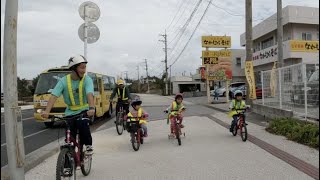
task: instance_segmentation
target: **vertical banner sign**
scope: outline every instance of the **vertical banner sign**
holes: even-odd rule
[[[277,82],[277,78],[276,67],[277,63],[275,62],[274,61],[273,69],[272,67],[270,78],[270,86],[271,96],[274,97],[276,96]]]
[[[248,91],[246,92],[249,92],[249,98],[252,99],[256,99],[256,89],[254,73],[253,68],[253,61],[246,61],[245,66],[245,73],[247,81],[249,85]]]
[[[205,81],[206,79],[206,67],[202,67],[204,66],[200,67],[201,81]]]

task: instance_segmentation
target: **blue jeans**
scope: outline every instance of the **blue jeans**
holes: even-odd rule
[[[235,125],[237,125],[239,118],[239,116],[235,115],[233,117],[233,121],[232,121],[230,129],[233,130]]]

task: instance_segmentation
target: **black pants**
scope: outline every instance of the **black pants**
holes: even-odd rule
[[[80,143],[81,146],[85,144],[86,145],[92,145],[92,138],[90,129],[88,120],[84,119],[79,119],[79,116],[78,118],[76,114],[75,116],[69,116],[67,117],[68,119],[71,118],[68,122],[71,134],[71,137],[75,139],[76,137],[77,131],[79,131],[79,135]]]
[[[126,116],[129,112],[129,104],[121,103],[117,103],[116,110],[116,115],[117,115],[120,109],[120,104],[122,104],[123,108],[124,112],[125,110],[125,114]]]

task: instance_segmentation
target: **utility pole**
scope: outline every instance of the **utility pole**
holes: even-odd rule
[[[138,76],[138,94],[140,91],[140,74],[139,65],[137,66]]]
[[[278,64],[280,68],[284,66],[283,55],[283,34],[282,17],[282,0],[277,0],[277,34],[278,50]]]
[[[148,68],[147,59],[143,59],[145,60],[146,68],[147,84],[148,88],[147,93],[151,92],[150,91],[149,86],[149,81],[148,76],[149,78],[148,72]]]
[[[165,61],[164,59],[165,65],[165,77],[166,79],[165,78],[166,82],[165,81],[166,88],[165,95],[166,95],[170,94],[168,92],[168,81],[169,83],[168,77],[168,73],[167,58],[167,48],[168,50],[167,45],[167,36],[166,31],[165,29],[165,34],[161,34],[159,35],[164,37],[164,40],[160,40],[158,41],[164,42],[165,46],[164,50],[165,52]]]
[[[5,120],[6,142],[9,172],[10,179],[17,180],[24,180],[24,168],[25,154],[24,147],[23,130],[21,114],[21,110],[18,106],[17,78],[17,28],[18,6],[18,0],[11,0],[6,2],[5,15],[4,34],[3,53],[4,86],[4,114]]]
[[[252,61],[252,43],[253,45],[252,38],[252,0],[246,0],[246,10],[245,8],[246,14],[246,61]],[[252,100],[249,98],[248,98],[245,100],[249,103],[247,104],[252,104]],[[249,89],[249,85],[248,81],[247,79],[246,87],[248,87],[247,89]]]

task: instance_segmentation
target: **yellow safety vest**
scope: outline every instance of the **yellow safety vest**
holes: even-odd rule
[[[138,111],[137,116],[133,116],[133,115],[130,111],[127,116],[130,118],[130,121],[138,121],[139,119],[139,124],[147,124],[147,121],[146,120],[142,118],[143,111],[141,107]],[[131,118],[133,117],[138,117],[136,118]]]
[[[242,99],[239,106],[239,103],[236,103],[236,100],[232,100],[233,106],[235,109],[244,109],[246,106],[244,101]],[[234,117],[233,116],[238,114],[236,110],[231,110],[228,116],[230,117]]]
[[[128,100],[128,97],[125,98],[125,86],[123,89],[122,99],[123,101]],[[120,96],[120,88],[118,88],[118,98],[122,98]]]
[[[181,103],[179,106],[175,100],[172,104],[172,107],[170,115],[175,115],[177,112],[178,111],[183,108],[184,108],[184,105]]]
[[[71,105],[68,107],[72,110],[75,111],[85,108],[89,107],[88,103],[84,104],[83,99],[83,85],[85,77],[85,74],[84,77],[80,80],[79,87],[79,103],[81,104],[77,105],[76,105],[72,88],[71,77],[70,73],[68,76],[67,74],[67,84],[69,96],[70,97]]]

